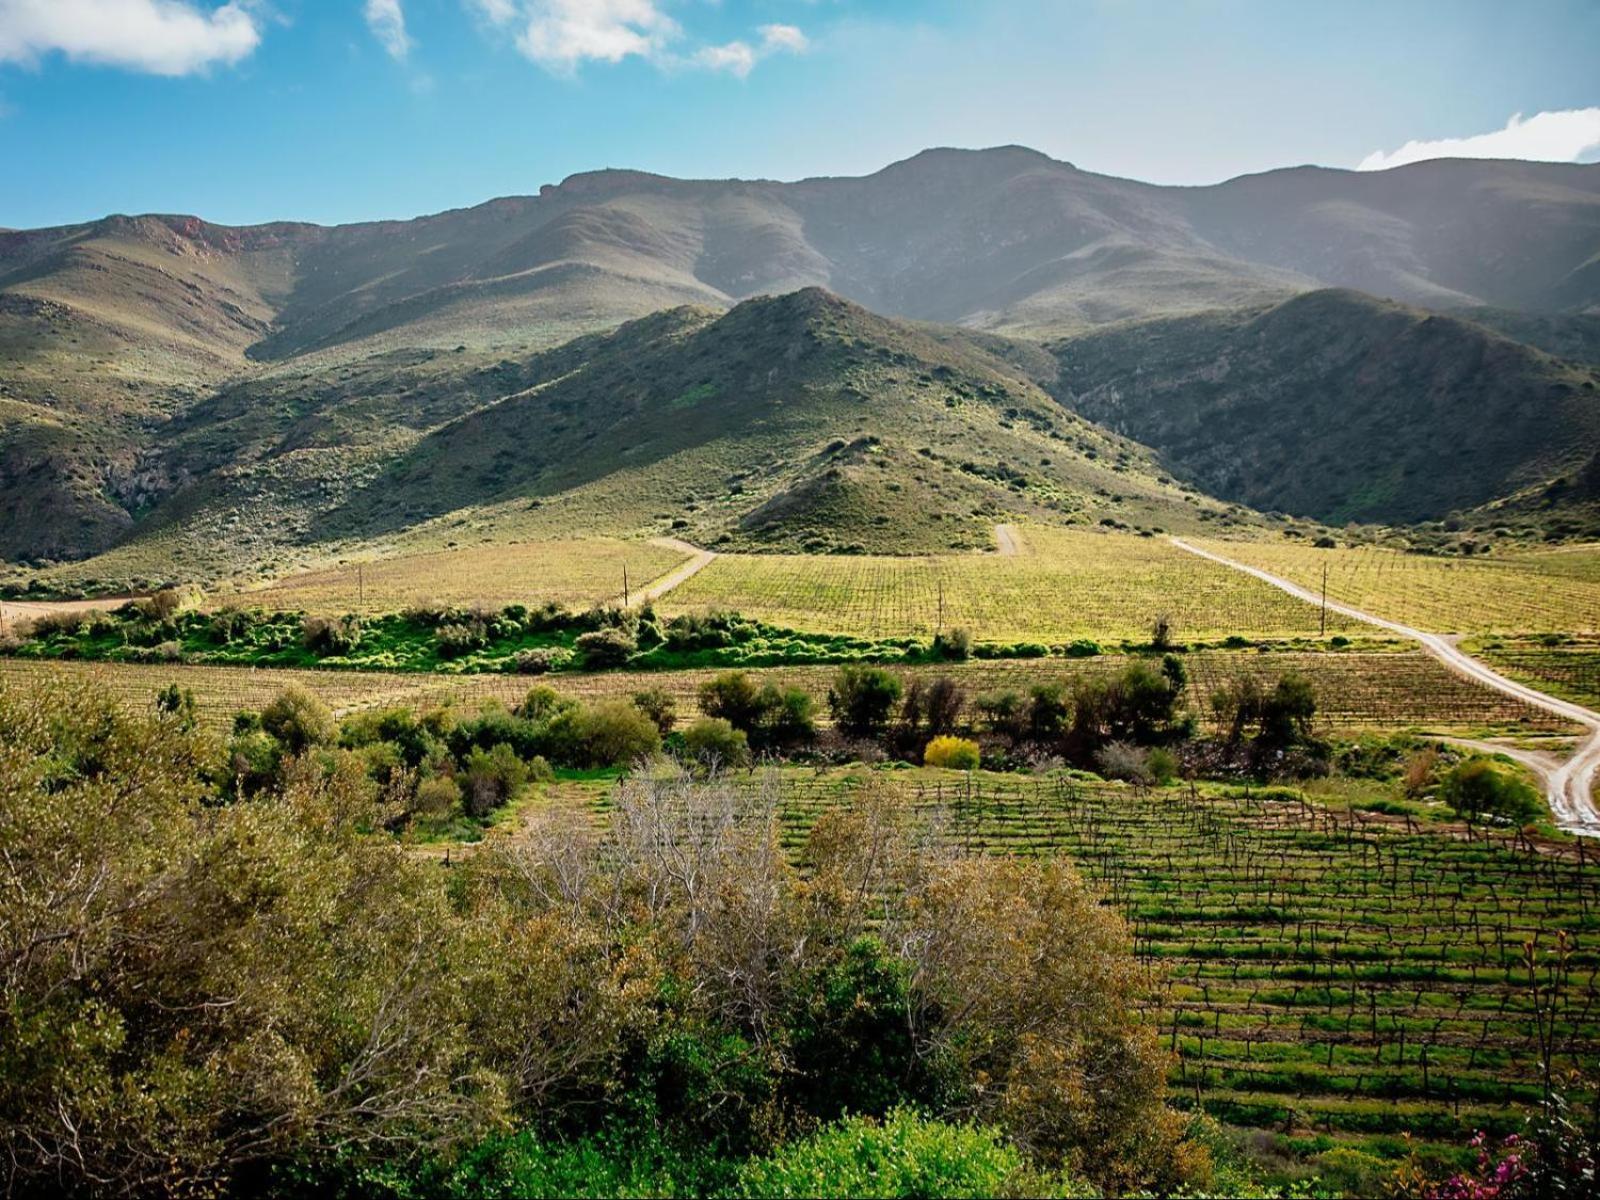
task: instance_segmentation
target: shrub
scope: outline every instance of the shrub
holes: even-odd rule
[[[1150,759],[1150,752],[1138,746],[1123,742],[1112,742],[1101,748],[1096,754],[1096,761],[1103,777],[1132,783],[1141,787],[1146,787],[1157,781]]]
[[[801,688],[769,682],[762,687],[759,698],[761,716],[754,735],[762,746],[792,747],[811,741],[815,735],[815,699]]]
[[[583,711],[578,723],[578,733],[584,757],[589,765],[605,767],[627,765],[657,753],[660,748],[660,733],[655,721],[628,700],[611,698]]]
[[[348,655],[357,645],[361,637],[362,627],[360,618],[352,614],[337,618],[307,616],[302,623],[302,643],[319,657]]]
[[[428,820],[442,820],[454,812],[462,800],[462,789],[453,777],[439,775],[425,778],[418,783],[411,805],[410,815],[414,818]]]
[[[907,735],[913,737],[922,734],[934,736],[951,732],[958,726],[966,700],[966,692],[949,676],[941,676],[928,681],[913,677],[906,686],[901,721]]]
[[[1063,652],[1066,657],[1075,658],[1096,657],[1103,652],[1099,643],[1089,639],[1078,639],[1064,645]]]
[[[444,622],[435,628],[434,639],[436,652],[441,658],[452,659],[467,655],[486,646],[489,640],[488,630],[482,622],[474,620]]]
[[[337,736],[337,724],[332,712],[320,698],[301,685],[291,684],[263,709],[261,715],[261,728],[292,753],[298,754],[313,746],[331,744]]]
[[[637,644],[634,638],[622,629],[614,628],[601,628],[580,635],[575,641],[585,669],[600,670],[624,665],[637,649]]]
[[[1522,825],[1542,814],[1543,806],[1538,795],[1531,786],[1489,758],[1472,758],[1458,765],[1444,776],[1438,795],[1448,805],[1469,820],[1491,817]]]
[[[1027,707],[1024,698],[1014,690],[1003,690],[980,695],[975,704],[986,729],[1013,742],[1020,740],[1027,731]]]
[[[702,717],[690,725],[684,732],[683,737],[686,750],[694,760],[710,768],[744,766],[750,761],[748,736],[745,731],[735,728],[726,718]]]
[[[699,691],[700,709],[706,716],[725,720],[733,727],[748,734],[758,726],[765,713],[765,700],[753,677],[745,671],[725,672],[702,684]]]
[[[972,646],[972,636],[966,629],[958,628],[936,634],[931,646],[933,657],[947,661],[965,661],[970,657]]]
[[[463,808],[468,816],[481,819],[511,799],[530,779],[530,769],[507,743],[498,743],[489,749],[473,747],[464,762]]]
[[[930,741],[924,751],[924,763],[929,766],[960,770],[975,770],[980,765],[981,755],[979,745],[973,741],[952,736],[940,736]]]
[[[745,1165],[739,1176],[737,1194],[749,1197],[793,1198],[870,1196],[887,1198],[984,1197],[1013,1194],[1009,1186],[1023,1171],[1022,1155],[994,1128],[943,1122],[923,1117],[908,1109],[897,1109],[880,1122],[868,1117],[850,1117]]]
[[[895,703],[901,698],[902,686],[896,677],[882,668],[853,664],[842,667],[838,672],[828,693],[828,702],[833,718],[843,732],[855,736],[869,737],[882,733]]]
[[[652,720],[663,737],[670,733],[676,722],[677,717],[676,698],[660,686],[636,693],[633,697],[633,704]]]
[[[562,669],[572,661],[571,651],[558,647],[542,647],[519,651],[514,657],[514,667],[517,673],[536,675]]]

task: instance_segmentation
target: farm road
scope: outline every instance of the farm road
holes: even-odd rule
[[[1015,526],[1010,524],[995,524],[994,529],[997,553],[1001,556],[1016,556],[1022,553],[1024,544]]]
[[[1600,713],[1552,696],[1506,678],[1459,649],[1447,636],[1424,632],[1331,600],[1326,603],[1329,610],[1389,631],[1413,641],[1455,673],[1481,685],[1580,724],[1589,731],[1569,759],[1544,775],[1548,801],[1559,827],[1574,835],[1600,837],[1600,811],[1596,808],[1593,795],[1594,776],[1600,764]],[[1315,606],[1323,602],[1318,594],[1271,573],[1192,545],[1174,536],[1170,542],[1185,551],[1255,577]]]
[[[651,538],[651,544],[661,548],[676,550],[691,556],[689,560],[652,583],[639,593],[638,604],[650,603],[664,596],[706,567],[716,558],[715,552],[697,547],[683,540],[669,537]]]

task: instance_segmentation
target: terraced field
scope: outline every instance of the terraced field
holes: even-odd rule
[[[1405,1132],[1423,1142],[1460,1143],[1478,1130],[1511,1132],[1540,1093],[1537,1015],[1547,1023],[1557,1072],[1600,1062],[1600,867],[1592,858],[1544,854],[1510,836],[1452,837],[1264,795],[1149,792],[1062,779],[849,769],[823,776],[795,771],[784,774],[784,841],[796,854],[816,816],[868,780],[902,789],[913,809],[947,838],[975,853],[1068,854],[1128,918],[1139,954],[1160,983],[1150,1014],[1177,1055],[1171,1079],[1181,1101],[1240,1125],[1328,1135],[1398,1153]],[[1564,958],[1552,953],[1565,936]]]
[[[688,554],[656,545],[603,538],[546,540],[449,549],[340,565],[286,578],[243,594],[242,600],[270,608],[328,613],[391,613],[423,599],[449,604],[483,602],[497,606],[520,603],[531,606],[548,601],[579,609],[622,599],[625,573],[630,589],[638,591],[687,560]]]
[[[1201,547],[1273,573],[1314,591],[1321,588],[1325,567],[1329,598],[1427,631],[1453,633],[1600,631],[1600,547],[1586,546],[1469,559],[1414,555],[1384,548],[1319,549],[1304,543],[1190,540]]]
[[[1546,713],[1459,678],[1420,652],[1271,653],[1212,651],[1185,655],[1190,678],[1187,706],[1203,715],[1209,696],[1228,679],[1248,672],[1271,680],[1293,670],[1311,678],[1319,700],[1319,719],[1328,731],[1419,728],[1446,731],[1561,731],[1565,727]],[[518,675],[457,675],[33,661],[0,658],[0,681],[27,685],[41,681],[87,679],[134,704],[147,704],[158,689],[174,681],[194,692],[201,720],[211,728],[225,729],[236,710],[258,709],[291,682],[317,691],[337,712],[390,703],[429,704],[451,699],[470,705],[490,698],[514,705],[538,680]],[[1011,660],[897,668],[905,677],[949,674],[974,694],[1118,670],[1128,662],[1123,656],[1106,655],[1091,659]],[[560,692],[587,700],[661,687],[675,695],[682,718],[697,716],[697,689],[715,670],[562,674],[543,678]],[[811,666],[755,670],[753,675],[783,679],[824,697],[836,667]]]
[[[973,629],[984,641],[1062,641],[1080,638],[1147,640],[1156,617],[1167,614],[1179,639],[1219,639],[1233,634],[1274,637],[1318,634],[1318,610],[1265,584],[1183,552],[1159,538],[1032,526],[1023,529],[1019,554],[916,557],[723,555],[663,601],[664,611],[731,609],[772,623],[802,629],[877,637],[928,636],[941,627]],[[1351,623],[1337,617],[1329,621],[1330,634],[1350,627]]]

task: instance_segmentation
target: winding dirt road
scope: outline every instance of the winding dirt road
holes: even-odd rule
[[[676,550],[692,556],[689,560],[653,582],[637,593],[633,603],[640,605],[653,602],[664,596],[706,567],[717,557],[715,552],[697,547],[692,544],[677,538],[662,537],[651,539],[651,544],[663,548]]]
[[[1574,835],[1600,837],[1600,815],[1593,798],[1594,775],[1600,764],[1600,714],[1508,679],[1456,647],[1447,637],[1414,629],[1329,599],[1328,610],[1379,627],[1413,641],[1455,673],[1477,683],[1584,726],[1589,731],[1570,758],[1546,775],[1547,797],[1558,827]],[[1252,576],[1308,603],[1320,606],[1322,599],[1318,594],[1271,573],[1194,546],[1175,536],[1169,541],[1185,551]]]

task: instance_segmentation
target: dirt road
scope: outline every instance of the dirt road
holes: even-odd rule
[[[692,556],[689,560],[636,593],[634,604],[651,603],[666,595],[710,564],[717,557],[714,552],[700,548],[680,539],[662,537],[651,539],[651,544],[663,548],[676,550]]]
[[[996,524],[994,528],[997,553],[1001,556],[1016,556],[1022,553],[1024,544],[1019,533],[1012,524]]]
[[[1330,611],[1379,627],[1415,642],[1458,675],[1584,726],[1589,731],[1570,758],[1546,775],[1547,797],[1558,826],[1571,834],[1600,838],[1600,815],[1593,798],[1594,775],[1600,764],[1600,713],[1544,693],[1504,677],[1461,650],[1446,636],[1421,631],[1331,600],[1326,603]],[[1273,574],[1190,544],[1174,536],[1171,543],[1188,552],[1250,575],[1313,605],[1323,603],[1318,594]]]

